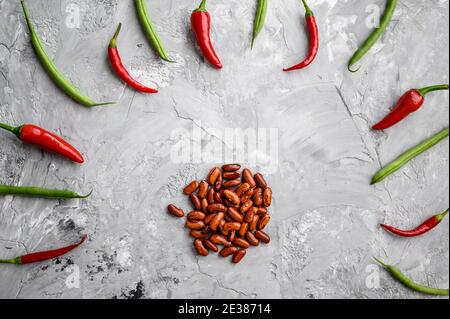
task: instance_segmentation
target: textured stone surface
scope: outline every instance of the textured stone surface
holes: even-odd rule
[[[0,132],[0,182],[6,184],[37,185],[86,191],[94,187],[95,193],[89,200],[53,201],[0,197],[0,256],[11,257],[25,252],[46,249],[77,240],[82,232],[91,235],[88,243],[67,256],[51,262],[24,267],[0,266],[0,298],[328,298],[419,298],[424,297],[403,288],[372,263],[375,255],[397,265],[420,283],[447,288],[449,283],[449,221],[424,237],[407,240],[393,237],[378,228],[380,221],[409,228],[449,206],[449,148],[448,139],[375,188],[368,185],[372,174],[403,151],[448,125],[448,92],[430,95],[424,108],[396,127],[384,133],[373,133],[370,128],[406,89],[449,81],[449,2],[445,0],[420,1],[401,0],[389,30],[364,61],[360,73],[352,74],[346,71],[346,61],[370,31],[366,24],[368,4],[383,6],[385,1],[325,0],[310,1],[319,22],[322,46],[316,62],[309,69],[289,74],[281,73],[282,68],[296,63],[308,46],[303,20],[304,11],[296,0],[270,1],[266,26],[252,51],[249,44],[256,1],[211,1],[208,7],[213,17],[212,37],[225,68],[219,72],[209,67],[198,55],[189,32],[189,16],[198,1],[149,1],[149,9],[160,35],[176,64],[161,63],[151,50],[137,22],[133,1],[103,0],[27,1],[38,32],[57,65],[74,83],[96,100],[116,100],[118,105],[88,110],[72,102],[52,84],[34,55],[18,1],[0,0],[0,120],[12,124],[31,122],[63,135],[84,153],[87,161],[82,167],[22,144],[6,132]],[[170,135],[176,127],[191,130],[193,125],[219,129],[230,127],[279,128],[279,169],[267,178],[276,193],[269,232],[274,237],[270,246],[252,249],[242,264],[234,266],[219,257],[197,258],[181,222],[166,215],[165,207],[171,201],[187,209],[187,202],[179,190],[193,178],[204,178],[212,163],[175,164],[168,154],[176,141]],[[146,97],[125,87],[113,76],[106,59],[106,46],[119,21],[125,23],[119,44],[125,63],[140,81],[159,86],[160,94]],[[68,5],[81,9],[80,28],[67,28]],[[369,275],[379,274],[380,288],[370,286]],[[70,284],[79,269],[80,288]]]

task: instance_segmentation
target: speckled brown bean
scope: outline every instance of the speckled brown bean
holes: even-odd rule
[[[241,165],[239,164],[227,164],[222,166],[222,170],[225,172],[233,172],[238,171],[241,167]]]
[[[172,215],[176,217],[180,218],[184,216],[184,211],[176,207],[175,205],[171,204],[169,205],[168,206],[168,212]]]
[[[207,198],[209,204],[214,204],[215,202],[215,197],[214,199],[215,192],[213,188],[212,188],[208,191]]]
[[[245,222],[244,221],[241,225],[241,227],[238,232],[238,236],[242,238],[244,237],[248,230],[249,226],[249,224]]]
[[[254,207],[252,207],[252,208],[248,210],[245,216],[245,222],[250,223],[252,222],[256,213],[257,209]]]
[[[234,191],[230,190],[225,190],[223,193],[223,194],[231,203],[235,205],[239,205],[240,203],[240,198]]]
[[[209,254],[209,252],[204,245],[202,240],[200,239],[196,239],[194,242],[194,246],[199,255],[204,256],[208,256]]]
[[[228,257],[236,253],[239,249],[237,247],[231,246],[230,247],[226,247],[221,250],[219,254],[220,254],[221,257]]]
[[[186,227],[192,230],[201,230],[206,227],[203,221],[193,221],[187,220],[185,224]]]
[[[238,231],[240,229],[241,225],[240,223],[236,222],[229,222],[231,223],[226,223],[223,227],[224,230],[227,231]]]
[[[255,173],[254,179],[259,186],[260,187],[263,189],[265,189],[267,187],[267,183],[264,178],[262,174],[261,173],[257,173],[256,175]]]
[[[219,250],[216,244],[215,244],[209,240],[207,239],[203,240],[204,247],[205,246],[210,250],[217,253]]]
[[[207,239],[209,236],[209,234],[204,233],[200,230],[191,230],[191,236],[197,239]]]
[[[225,188],[231,188],[239,186],[241,183],[242,182],[238,179],[233,179],[235,180],[230,180],[223,183],[222,187]]]
[[[190,199],[193,205],[195,210],[199,211],[202,210],[201,201],[197,195],[193,194],[191,194],[190,197]]]
[[[263,190],[260,188],[256,188],[253,194],[253,197],[254,205],[259,207],[263,205]]]
[[[246,256],[246,250],[242,249],[233,254],[232,262],[236,264],[240,263],[242,259]]]
[[[196,181],[192,181],[191,183],[184,188],[183,193],[186,195],[190,195],[194,193],[198,188],[199,187],[199,183]]]
[[[215,204],[210,204],[207,209],[209,213],[222,212],[226,212],[227,210],[226,206],[223,205],[223,204],[213,203]]]
[[[253,218],[252,222],[250,223],[249,224],[249,230],[252,232],[256,230],[257,229],[260,216],[259,215],[255,215]]]
[[[262,217],[261,218],[258,223],[258,228],[259,230],[263,230],[266,227],[270,220],[270,215],[267,214]]]
[[[235,241],[236,237],[236,231],[231,231],[228,236],[228,241],[231,242]]]
[[[240,212],[243,214],[245,214],[251,207],[252,209],[253,203],[254,202],[250,200],[248,201],[243,204],[242,205],[240,209]]]
[[[225,236],[217,234],[213,234],[212,236],[211,234],[210,241],[214,243],[214,244],[221,245],[227,247],[228,247],[232,246],[231,242],[229,242]]]
[[[236,191],[236,194],[240,197],[249,190],[251,189],[250,184],[246,183],[242,183]]]
[[[250,184],[251,188],[255,188],[256,187],[256,183],[253,177],[253,176],[252,172],[248,169],[247,168],[243,170],[242,174],[243,180],[249,184]]]
[[[238,172],[224,172],[223,174],[223,178],[228,180],[232,180],[237,179],[241,177],[241,174]]]
[[[208,199],[202,199],[201,202],[201,207],[203,212],[205,213],[209,213],[207,209],[209,205],[208,201],[206,200]]]
[[[240,197],[241,203],[244,203],[248,201],[252,198],[254,191],[254,189],[250,189]]]
[[[269,211],[265,208],[258,208],[257,214],[261,216],[266,215],[268,212]]]
[[[228,214],[231,218],[237,222],[241,223],[244,219],[243,215],[239,213],[239,212],[236,208],[232,207],[229,207],[228,210]]]
[[[234,245],[238,247],[240,247],[246,249],[250,247],[250,243],[244,239],[242,238],[237,238],[231,243]]]
[[[205,181],[201,181],[199,185],[198,197],[201,199],[206,198],[208,191],[209,184]]]
[[[223,204],[222,197],[220,193],[214,193],[214,202],[219,204]]]
[[[199,220],[203,221],[204,220],[206,216],[203,212],[197,211],[192,211],[187,215],[187,219],[191,221]]]
[[[214,186],[215,191],[218,192],[222,189],[223,179],[222,175],[220,174],[216,181],[215,185]]]
[[[272,202],[272,190],[271,188],[267,188],[264,190],[263,197],[263,203],[265,207],[270,207]]]
[[[209,224],[210,229],[214,230],[212,231],[217,231],[218,228],[220,224],[223,219],[225,214],[222,212],[216,214]]]
[[[210,185],[213,186],[216,182],[218,178],[221,174],[220,168],[216,167],[212,169],[208,175],[207,180]]]
[[[259,246],[259,240],[253,235],[254,234],[248,231],[245,235],[246,240],[253,246]]]
[[[269,244],[271,239],[270,240],[270,236],[266,233],[260,230],[259,230],[255,232],[255,237],[265,244]]]

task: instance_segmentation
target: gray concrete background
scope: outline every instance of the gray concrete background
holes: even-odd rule
[[[0,197],[0,256],[9,257],[76,241],[83,232],[91,235],[88,244],[56,261],[23,267],[0,266],[0,298],[403,298],[424,298],[402,287],[371,262],[374,254],[398,266],[418,282],[442,288],[449,286],[449,219],[431,233],[419,238],[405,240],[391,236],[377,227],[381,221],[409,229],[449,206],[449,148],[448,139],[376,187],[369,186],[370,176],[400,153],[449,124],[449,93],[430,94],[425,107],[395,128],[381,134],[369,129],[408,88],[449,82],[449,1],[401,0],[389,30],[364,61],[361,71],[353,75],[346,71],[346,61],[370,31],[365,22],[367,5],[376,4],[383,10],[385,1],[325,0],[309,1],[318,19],[321,36],[321,50],[314,65],[304,71],[282,74],[281,68],[297,63],[307,47],[302,8],[296,0],[270,1],[266,25],[252,52],[248,49],[256,1],[209,1],[208,8],[213,17],[212,39],[225,67],[218,73],[200,59],[189,32],[189,15],[200,1],[148,1],[149,10],[160,35],[176,64],[161,63],[151,50],[136,19],[133,1],[103,0],[45,0],[27,1],[33,22],[59,68],[87,94],[98,101],[116,100],[118,105],[88,110],[70,100],[50,81],[34,55],[18,0],[0,0],[0,120],[11,124],[34,123],[64,136],[85,154],[86,162],[82,167],[22,144],[7,133],[0,132],[0,182],[6,184],[35,185],[84,191],[94,188],[96,193],[88,200],[52,201]],[[191,129],[194,121],[210,128],[243,127],[279,128],[279,170],[267,178],[276,193],[269,231],[274,241],[267,247],[254,248],[238,267],[218,257],[197,258],[181,222],[166,215],[165,206],[171,202],[188,207],[180,189],[193,178],[203,178],[213,164],[172,164],[168,153],[175,142],[169,135],[176,128]],[[119,21],[125,24],[119,43],[124,62],[140,81],[160,87],[160,94],[146,97],[127,88],[112,74],[106,58],[106,46]],[[79,29],[67,28],[65,11],[71,3],[79,7],[82,21]],[[66,286],[79,269],[80,288]],[[380,287],[371,287],[372,277],[379,275]]]

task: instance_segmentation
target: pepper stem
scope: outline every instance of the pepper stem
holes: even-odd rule
[[[4,260],[5,259],[0,259],[0,264],[22,264],[21,259],[21,257],[17,257],[17,258],[10,259]]]
[[[116,48],[117,46],[117,39],[120,33],[122,25],[122,23],[119,23],[119,24],[115,33],[110,42],[109,47],[112,48]]]
[[[390,266],[388,265],[379,259],[375,257],[372,258],[378,263],[385,268],[387,268]]]
[[[0,128],[13,133],[17,136],[19,137],[21,129],[21,127],[13,127],[11,126],[6,124],[0,123]]]
[[[206,0],[202,0],[201,4],[200,5],[196,11],[199,12],[203,12],[207,11],[206,8]]]
[[[306,17],[310,17],[314,16],[314,13],[313,12],[308,5],[305,0],[300,0],[302,1],[306,11]]]
[[[440,222],[448,215],[449,211],[448,208],[446,211],[436,216],[437,220]]]
[[[421,95],[424,96],[429,93],[434,91],[443,90],[449,90],[449,86],[448,84],[444,84],[442,85],[435,85],[426,87],[419,89],[418,90]]]

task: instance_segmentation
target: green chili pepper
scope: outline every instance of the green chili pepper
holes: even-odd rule
[[[256,16],[254,24],[253,32],[253,36],[251,46],[251,48],[253,48],[254,42],[264,25],[267,11],[268,1],[266,0],[258,0],[258,4]]]
[[[34,27],[29,16],[27,9],[23,0],[21,2],[27,25],[29,29],[31,36],[31,41],[34,48],[37,56],[41,64],[48,74],[56,84],[60,88],[69,96],[75,101],[87,107],[101,106],[103,105],[116,104],[113,102],[101,103],[97,103],[93,101],[89,98],[84,95],[68,80],[60,73],[54,63],[48,55],[42,44],[41,40],[35,31]]]
[[[140,23],[149,41],[159,56],[164,61],[173,63],[174,61],[170,60],[166,51],[160,39],[155,30],[155,28],[148,14],[147,8],[144,2],[146,0],[135,0],[136,7]]]
[[[360,69],[354,70],[350,69],[354,64],[361,60],[365,55],[373,46],[379,39],[383,34],[390,23],[397,5],[398,0],[387,0],[386,8],[383,15],[380,20],[380,24],[378,28],[376,28],[359,49],[355,52],[353,56],[350,60],[348,64],[348,70],[351,72],[356,72]]]
[[[448,127],[435,135],[427,139],[418,145],[410,149],[401,155],[399,157],[379,171],[377,173],[372,179],[372,185],[377,183],[383,180],[401,168],[406,164],[413,159],[426,151],[440,142],[444,139],[449,136],[449,129]]]
[[[405,286],[415,291],[426,294],[430,295],[447,296],[449,295],[449,289],[443,289],[433,288],[418,284],[406,276],[397,268],[393,266],[389,265],[374,257],[375,260],[384,268],[390,273],[393,278],[397,280]]]
[[[56,190],[48,189],[37,187],[24,187],[4,185],[0,185],[0,195],[9,195],[26,197],[30,197],[50,199],[81,199],[89,197],[92,193],[92,191],[86,195],[80,195],[72,191],[68,190]]]

